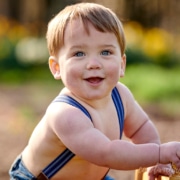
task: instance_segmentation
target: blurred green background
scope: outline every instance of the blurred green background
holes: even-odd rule
[[[180,22],[179,18],[180,12],[180,1],[176,0],[110,0],[91,0],[93,1],[62,0],[0,0],[0,100],[0,118],[1,122],[0,131],[0,145],[1,147],[0,158],[2,165],[0,171],[0,179],[9,179],[7,173],[11,163],[20,151],[24,148],[33,129],[40,119],[45,111],[47,106],[58,93],[63,86],[60,81],[55,81],[50,72],[48,66],[48,54],[45,37],[48,21],[63,8],[67,5],[78,2],[94,2],[102,4],[110,8],[116,12],[123,24],[127,42],[127,47],[126,51],[127,59],[127,67],[125,76],[121,81],[128,86],[138,101],[142,106],[154,119],[160,133],[162,141],[180,139],[180,135],[176,133],[173,137],[171,132],[175,133],[180,131],[171,128],[179,128],[175,124],[179,121],[180,111],[180,33]],[[161,129],[162,124],[167,125],[168,129]],[[123,179],[133,179],[129,177]],[[157,124],[161,121],[161,124]]]

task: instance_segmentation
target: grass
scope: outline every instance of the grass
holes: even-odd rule
[[[180,67],[168,68],[170,69],[160,67],[158,66],[146,64],[147,65],[132,65],[128,67],[127,68],[125,77],[120,81],[127,85],[134,95],[137,100],[141,103],[143,104],[147,104],[151,103],[158,104],[166,111],[170,111],[171,112],[175,111],[179,111],[180,93],[180,82],[179,77]]]
[[[150,101],[158,101],[164,99],[175,98],[175,100],[178,96],[180,99],[180,82],[179,77],[180,67],[178,68],[168,69],[164,69],[161,67],[149,65],[141,65],[137,66],[131,66],[127,68],[125,77],[120,81],[124,83],[125,84],[132,90],[136,97],[140,100],[142,99]]]

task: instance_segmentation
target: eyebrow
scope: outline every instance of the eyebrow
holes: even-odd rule
[[[101,48],[112,48],[116,49],[116,46],[112,44],[103,44],[101,45],[97,45]],[[70,50],[71,49],[79,49],[80,47],[80,49],[88,47],[86,44],[83,44],[79,45],[75,45],[71,46]]]
[[[76,49],[86,47],[86,45],[84,44],[80,45],[74,45],[69,48],[71,49]]]
[[[112,44],[106,44],[99,47],[108,47],[116,49],[115,48],[117,47]]]

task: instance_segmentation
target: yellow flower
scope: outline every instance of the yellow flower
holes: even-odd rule
[[[172,41],[172,37],[165,31],[161,29],[155,28],[151,29],[149,29],[144,35],[142,43],[142,48],[147,55],[152,56],[156,56],[160,54],[169,53],[171,51]]]
[[[139,23],[135,22],[130,22],[126,24],[124,24],[124,28],[125,34],[127,41],[127,46],[134,48],[137,47],[138,44],[142,41],[144,32],[143,28]]]

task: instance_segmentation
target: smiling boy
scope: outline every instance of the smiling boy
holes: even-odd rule
[[[134,99],[133,95],[126,86],[119,82],[119,79],[124,76],[126,63],[125,46],[125,41],[123,29],[121,23],[115,14],[109,9],[97,4],[89,3],[79,3],[79,4],[68,6],[49,22],[47,34],[47,41],[50,55],[49,62],[50,69],[55,79],[62,80],[64,87],[56,98],[49,106],[44,116],[34,130],[27,146],[15,162],[10,171],[11,179],[49,179],[56,180],[60,179],[67,180],[90,180],[111,179],[107,174],[110,169],[129,170],[156,165],[158,163],[166,164],[173,161],[180,168],[180,143],[176,142],[164,144],[160,145],[159,137],[156,129],[147,115]],[[132,142],[121,140],[122,133],[132,140]],[[55,159],[55,165],[51,167],[50,163]]]

